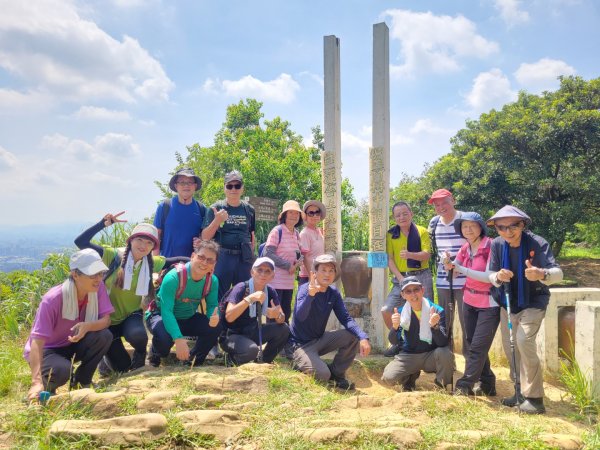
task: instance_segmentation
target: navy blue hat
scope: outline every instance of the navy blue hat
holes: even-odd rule
[[[476,212],[462,212],[459,218],[454,220],[454,225],[456,233],[460,234],[460,236],[464,238],[461,227],[463,221],[472,221],[477,222],[480,226],[482,230],[481,232],[481,236],[486,236],[488,231],[486,223],[480,214]]]
[[[527,225],[531,224],[532,220],[527,214],[520,209],[514,206],[510,205],[506,205],[496,212],[491,218],[486,221],[489,226],[494,226],[496,219],[511,217],[512,218],[516,218],[522,220]]]

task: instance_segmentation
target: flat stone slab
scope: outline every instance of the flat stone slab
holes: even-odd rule
[[[102,417],[111,417],[121,412],[119,403],[126,398],[126,389],[121,389],[116,391],[99,393],[90,388],[86,388],[64,393],[58,394],[49,398],[49,403],[64,402],[80,402],[86,404],[92,404],[94,413]]]
[[[414,445],[422,441],[423,439],[420,433],[417,429],[398,427],[385,427],[383,428],[372,429],[372,433],[377,436],[389,438],[388,439],[393,443],[397,445],[401,448]]]
[[[565,434],[548,434],[544,433],[539,435],[538,438],[550,446],[558,448],[562,450],[578,450],[583,447],[583,443],[582,439],[577,436],[573,435]]]
[[[359,395],[344,399],[337,402],[337,406],[339,407],[351,409],[368,408],[374,408],[383,406],[383,400],[379,398],[366,395],[362,396]]]
[[[167,429],[167,420],[163,415],[155,413],[148,413],[101,420],[60,420],[53,423],[49,430],[49,434],[53,436],[69,437],[75,439],[79,438],[83,434],[89,435],[94,439],[106,445],[140,445],[163,437]]]
[[[202,373],[195,376],[193,380],[193,384],[196,390],[207,391],[212,393],[235,392],[249,392],[262,393],[268,391],[268,382],[266,378],[261,376],[250,377],[237,375],[221,376]]]
[[[225,395],[213,394],[207,394],[205,395],[192,395],[188,397],[183,400],[183,404],[188,407],[212,407],[217,406],[221,404],[226,401],[227,397]]]
[[[334,441],[347,442],[347,443],[355,441],[358,437],[360,433],[359,429],[346,427],[325,427],[327,428],[305,429],[299,430],[299,435],[304,438],[313,442],[321,442]]]
[[[249,425],[242,421],[239,413],[229,410],[195,410],[193,411],[183,411],[175,415],[182,423],[186,431],[197,434],[207,435],[211,435],[223,442],[226,442],[234,439]]]
[[[143,399],[138,402],[136,406],[141,411],[161,411],[165,410],[170,409],[176,406],[175,397],[180,393],[175,390],[169,390],[167,391],[163,391],[150,393]]]

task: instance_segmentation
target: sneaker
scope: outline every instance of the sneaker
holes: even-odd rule
[[[206,356],[206,359],[210,360],[214,360],[215,359],[223,356],[221,352],[219,350],[218,346],[215,345],[209,352]]]
[[[383,355],[386,357],[393,357],[402,351],[402,346],[399,344],[393,344],[384,351]]]
[[[520,404],[518,406],[519,411],[528,414],[544,414],[546,411],[543,402],[543,398],[525,398],[525,400]]]
[[[161,361],[161,357],[153,352],[152,348],[151,346],[149,354],[148,355],[148,361],[151,366],[156,368],[160,366]]]
[[[145,352],[141,353],[143,352],[134,351],[132,356],[131,363],[129,370],[132,371],[140,368],[145,366],[146,354]]]
[[[355,384],[345,378],[341,377],[334,377],[333,374],[329,381],[329,385],[335,388],[345,391],[351,391],[355,390]]]
[[[514,407],[519,405],[525,401],[525,399],[521,394],[520,392],[508,398],[504,398],[501,400],[501,404],[508,407]]]
[[[477,395],[472,388],[466,386],[460,385],[456,385],[453,394],[457,396],[473,396]]]

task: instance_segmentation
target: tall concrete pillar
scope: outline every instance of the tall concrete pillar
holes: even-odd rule
[[[324,230],[325,252],[335,252],[339,260],[341,258],[342,244],[341,221],[341,133],[340,108],[340,41],[335,35],[324,36],[324,150],[321,155],[322,181],[322,200],[327,209],[327,215],[323,223]]]
[[[371,258],[380,262],[387,261],[385,253],[386,249],[386,234],[389,222],[390,150],[390,111],[389,100],[390,96],[389,81],[389,30],[385,22],[373,25],[373,97],[372,120],[372,146],[369,150],[369,168],[370,174],[369,205],[370,227],[370,252],[380,258]],[[372,285],[371,314],[374,321],[375,336],[370,336],[371,343],[381,348],[386,346],[387,330],[381,318],[381,309],[387,296],[388,285],[387,264],[374,265],[372,271]]]

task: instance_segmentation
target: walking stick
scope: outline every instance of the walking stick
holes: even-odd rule
[[[448,272],[448,277],[450,292],[450,300],[448,304],[448,313],[446,317],[448,317],[447,325],[448,329],[447,333],[448,339],[448,345],[450,346],[450,350],[454,353],[453,332],[454,308],[455,299],[454,295],[453,284],[453,275],[454,269],[450,269]],[[454,386],[453,377],[454,369],[451,378],[451,385],[450,389],[452,393]]]
[[[508,319],[507,320],[512,361],[514,369],[515,381],[514,380],[515,394],[515,398],[518,400],[520,393],[520,380],[519,367],[517,366],[515,344],[515,339],[512,322],[511,315],[510,292],[510,283],[505,283],[503,287],[506,305],[507,315]]]
[[[256,312],[258,327],[258,336],[259,340],[257,360],[261,364],[263,361],[263,352],[262,345],[263,347],[262,334],[262,306],[263,306],[260,302],[256,302]],[[264,301],[268,301],[268,297],[267,299]],[[268,294],[268,289],[267,292]]]

